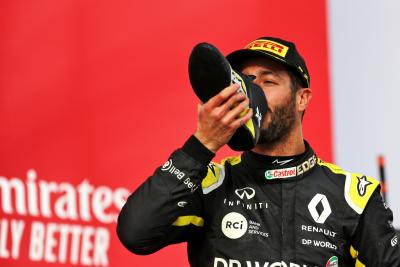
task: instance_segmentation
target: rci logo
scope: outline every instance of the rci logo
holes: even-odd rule
[[[315,222],[322,224],[323,224],[331,213],[332,212],[328,200],[325,195],[318,193],[312,199],[308,205],[308,208],[311,215]],[[321,203],[323,209],[321,213],[318,212],[316,207]]]
[[[227,237],[231,239],[237,239],[243,236],[246,232],[248,227],[248,223],[246,218],[241,214],[236,212],[231,212],[227,214],[226,214],[222,220],[221,227],[223,234]]]

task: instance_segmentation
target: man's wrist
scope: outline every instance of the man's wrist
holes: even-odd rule
[[[216,152],[219,148],[220,147],[216,147],[212,142],[208,142],[200,135],[196,132],[194,135],[194,136],[198,141],[202,143],[202,145],[206,147],[209,150],[214,153],[216,153]]]
[[[213,158],[215,157],[215,153],[209,149],[201,142],[197,139],[195,135],[192,135],[185,143],[182,148],[183,152],[190,156],[199,162],[204,165],[208,165],[212,159]]]

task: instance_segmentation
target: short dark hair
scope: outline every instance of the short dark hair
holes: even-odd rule
[[[295,93],[300,89],[304,87],[303,84],[303,83],[299,76],[290,69],[288,68],[287,70],[291,80],[291,87],[292,93]]]

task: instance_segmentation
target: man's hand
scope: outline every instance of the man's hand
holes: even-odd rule
[[[220,148],[228,142],[237,129],[248,121],[252,117],[253,113],[252,109],[248,109],[249,103],[249,99],[242,93],[238,93],[239,86],[238,84],[234,84],[227,87],[218,94],[211,98],[205,103],[198,106],[198,119],[197,130],[195,134],[196,138],[211,151],[215,153]],[[247,112],[242,116],[240,116],[242,112]]]

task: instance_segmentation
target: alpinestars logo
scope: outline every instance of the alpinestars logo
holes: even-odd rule
[[[235,193],[240,199],[244,199],[245,196],[247,200],[248,200],[252,199],[255,195],[255,190],[253,188],[249,187],[246,187],[241,189],[237,189],[236,188]]]
[[[367,180],[366,176],[361,176],[363,177],[357,177],[358,180],[357,189],[360,196],[364,196],[366,192],[366,189],[368,185],[372,184],[371,182]]]
[[[216,173],[214,164],[210,163],[208,166],[211,171],[212,172],[215,177],[216,175]]]
[[[331,213],[332,212],[327,198],[325,195],[318,193],[312,199],[308,205],[308,208],[311,215],[315,222],[322,224],[324,223]],[[318,212],[316,207],[321,203],[323,209],[321,213]]]

